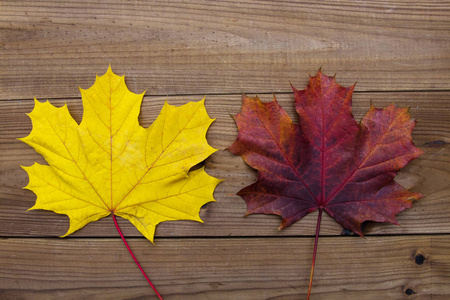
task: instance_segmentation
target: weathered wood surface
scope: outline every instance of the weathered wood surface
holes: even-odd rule
[[[357,80],[359,90],[441,90],[450,88],[450,73],[448,67],[450,56],[450,3],[446,1],[300,1],[137,1],[115,0],[95,2],[74,1],[0,1],[0,16],[0,99],[26,99],[34,97],[74,97],[79,94],[73,87],[90,85],[93,72],[102,73],[110,62],[116,72],[127,74],[131,87],[140,90],[148,89],[149,93],[155,95],[232,93],[239,92],[271,92],[289,91],[288,81],[296,82],[303,74],[316,72],[321,65],[330,74],[337,72],[343,83],[348,85]]]
[[[308,284],[313,240],[308,238],[259,238],[249,239],[228,238],[224,239],[156,239],[156,246],[144,239],[130,239],[131,246],[166,300],[203,299],[233,300],[238,299],[304,299]],[[364,239],[357,237],[323,237],[320,241],[312,299],[363,299],[367,300],[392,299],[447,299],[450,292],[450,241],[447,236],[427,236],[371,237]],[[0,258],[0,298],[7,299],[156,299],[119,239],[18,239],[1,239]]]
[[[304,299],[307,289],[317,214],[312,214],[283,231],[276,231],[280,221],[278,216],[252,215],[244,218],[245,203],[234,193],[256,180],[256,172],[225,150],[236,138],[237,130],[231,116],[239,112],[242,93],[257,94],[265,101],[270,101],[274,92],[280,103],[297,122],[289,82],[301,90],[307,85],[308,73],[313,74],[321,67],[325,74],[337,74],[338,82],[347,87],[357,81],[353,112],[359,120],[371,105],[384,106],[394,102],[398,105],[411,107],[411,115],[419,121],[413,133],[413,140],[425,153],[401,171],[395,179],[409,189],[427,195],[397,217],[400,225],[369,223],[364,231],[367,238],[341,236],[343,228],[326,215],[322,222],[312,299],[450,299],[450,3],[446,1],[235,1],[96,1],[0,1],[0,238],[0,299],[152,299],[153,294],[124,247],[110,217],[88,225],[65,240],[55,238],[68,230],[68,218],[45,211],[26,211],[35,201],[34,193],[22,189],[28,182],[27,174],[19,166],[46,162],[34,150],[16,139],[30,133],[31,123],[26,114],[33,109],[33,97],[61,106],[65,101],[78,123],[83,115],[78,87],[87,88],[93,84],[95,73],[102,75],[110,63],[115,74],[125,74],[129,89],[137,94],[147,89],[140,118],[142,126],[149,126],[159,112],[164,101],[177,105],[207,97],[206,106],[211,117],[216,118],[208,133],[208,140],[218,151],[205,162],[208,174],[225,179],[214,192],[217,202],[208,204],[201,209],[203,224],[185,221],[161,223],[156,230],[156,247],[146,241],[134,227],[122,218],[119,222],[133,249],[165,299]],[[414,260],[421,253],[426,260],[419,266]]]

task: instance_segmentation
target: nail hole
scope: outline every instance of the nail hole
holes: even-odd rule
[[[421,254],[417,254],[415,257],[415,263],[418,265],[422,265],[424,262],[426,258]]]
[[[413,289],[409,288],[405,290],[405,294],[409,296],[409,295],[416,294],[416,293]]]

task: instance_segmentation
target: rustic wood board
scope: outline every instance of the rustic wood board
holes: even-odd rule
[[[79,93],[72,87],[91,85],[92,74],[102,74],[109,63],[118,74],[127,74],[132,89],[147,90],[153,95],[274,92],[289,91],[288,81],[295,82],[305,74],[314,73],[321,67],[330,74],[338,73],[342,83],[348,85],[358,80],[358,90],[441,90],[450,88],[450,73],[448,66],[450,59],[450,3],[446,1],[381,1],[357,2],[345,0],[337,1],[213,1],[127,1],[113,0],[97,2],[73,1],[1,1],[0,27],[2,31],[0,43],[0,99],[28,99],[34,97],[76,97]]]
[[[398,219],[401,226],[385,224],[370,224],[366,230],[366,234],[383,234],[450,233],[450,206],[448,202],[450,195],[450,100],[450,92],[404,93],[356,93],[354,97],[354,111],[356,118],[360,119],[372,103],[377,106],[384,106],[394,102],[398,105],[410,106],[413,117],[419,121],[413,135],[414,140],[426,153],[402,170],[397,177],[398,181],[409,189],[428,195],[415,203],[413,208],[399,214]],[[242,159],[224,150],[233,142],[237,135],[237,128],[231,116],[240,110],[241,95],[231,95],[219,96],[207,96],[206,104],[209,114],[216,119],[209,131],[208,138],[211,144],[219,150],[206,161],[207,173],[226,180],[218,186],[215,193],[216,203],[207,204],[202,210],[201,216],[206,223],[202,224],[191,222],[168,222],[158,225],[157,236],[220,236],[309,235],[314,234],[317,215],[313,214],[286,230],[276,231],[280,221],[278,216],[253,215],[244,218],[245,202],[235,195],[239,189],[255,181],[256,172],[243,163]],[[62,236],[68,228],[68,218],[49,212],[40,211],[24,212],[34,204],[35,196],[32,192],[20,189],[28,183],[27,174],[19,165],[32,165],[35,161],[45,163],[42,157],[31,148],[16,138],[26,136],[31,130],[31,123],[26,113],[31,111],[34,105],[32,100],[23,101],[0,101],[0,128],[1,136],[0,160],[4,177],[1,191],[0,232],[3,236]],[[108,218],[89,225],[78,232],[76,236],[118,236],[112,221]],[[149,126],[161,109],[166,97],[145,97],[141,114],[141,123],[145,126]],[[55,106],[62,106],[66,102],[75,119],[80,123],[82,115],[81,99],[51,100]],[[321,233],[328,235],[341,234],[342,228],[331,219],[326,217],[323,222]],[[298,119],[294,112],[292,94],[277,95],[279,103],[287,110],[294,120]],[[174,105],[180,105],[189,101],[199,101],[201,96],[169,97],[168,102]],[[128,236],[141,236],[129,222],[123,221],[124,230]],[[273,95],[260,95],[266,101],[270,101]]]
[[[205,299],[304,299],[308,284],[313,238],[291,238],[282,237],[245,239],[237,238],[215,239],[156,239],[156,246],[144,239],[130,239],[130,243],[141,263],[156,284],[166,300]],[[322,237],[319,243],[313,294],[313,299],[369,299],[447,299],[450,292],[450,241],[447,236],[369,237],[365,239],[358,237]],[[156,299],[151,290],[128,254],[120,240],[114,239],[57,239],[29,238],[25,239],[2,239],[0,251],[0,298],[5,299]],[[420,259],[415,258],[422,254],[422,265]]]

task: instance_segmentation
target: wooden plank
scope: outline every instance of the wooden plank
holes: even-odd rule
[[[368,225],[365,231],[367,235],[376,234],[450,233],[450,207],[447,202],[450,197],[450,158],[449,154],[450,130],[450,92],[416,92],[414,93],[356,93],[354,97],[354,112],[357,120],[368,110],[370,101],[376,106],[385,106],[394,101],[399,105],[410,106],[412,115],[419,121],[413,134],[413,139],[426,153],[401,171],[396,179],[406,188],[423,193],[427,197],[415,202],[414,207],[399,214],[398,219],[401,226],[377,223]],[[237,130],[231,116],[239,111],[241,95],[207,96],[206,106],[211,117],[216,118],[207,136],[212,146],[221,149],[206,161],[207,173],[226,180],[216,188],[215,196],[217,202],[206,205],[200,213],[205,224],[183,221],[162,223],[157,229],[157,236],[163,237],[174,236],[253,236],[314,235],[317,215],[313,213],[298,223],[282,231],[276,231],[280,221],[278,216],[254,215],[243,218],[246,203],[234,194],[245,186],[256,180],[256,172],[244,164],[241,158],[233,155],[225,150],[236,138]],[[15,138],[27,136],[31,129],[31,123],[25,113],[32,111],[33,101],[0,101],[0,169],[2,181],[0,188],[0,236],[58,236],[64,234],[68,228],[68,218],[45,211],[25,211],[34,204],[35,196],[32,192],[21,189],[29,182],[26,174],[19,165],[32,165],[35,161],[45,163],[41,156],[28,146]],[[118,236],[110,217],[88,225],[74,235],[78,236]],[[159,112],[167,97],[145,97],[140,118],[142,126],[149,126]],[[321,235],[341,235],[342,227],[325,215],[321,229]],[[277,96],[279,102],[288,112],[294,120],[299,121],[294,112],[293,97],[290,93]],[[78,122],[82,119],[81,99],[72,99],[67,101],[70,112]],[[169,104],[180,105],[187,102],[200,100],[201,96],[169,97]],[[126,236],[142,236],[133,226],[124,220],[120,220]],[[63,106],[64,100],[51,100],[55,106]],[[271,100],[272,95],[260,95],[265,102]]]
[[[116,73],[126,74],[133,89],[142,91],[146,88],[152,95],[272,92],[290,91],[289,81],[296,83],[309,73],[313,74],[321,67],[330,74],[337,73],[344,84],[349,85],[357,81],[359,91],[378,90],[450,90],[450,3],[443,1],[382,1],[358,2],[346,0],[334,1],[270,1],[248,0],[238,2],[197,0],[193,1],[127,1],[113,0],[96,2],[54,1],[2,1],[0,20],[1,35],[0,46],[0,99],[28,99],[34,97],[77,97],[79,92],[73,86],[89,87],[92,83],[95,73],[103,74],[110,63]]]
[[[313,238],[269,238],[239,239],[230,238],[226,239],[156,239],[156,246],[144,239],[130,239],[130,244],[143,267],[166,300],[180,299],[256,299],[304,299],[307,290],[313,245]],[[448,299],[450,295],[450,242],[448,235],[432,236],[386,237],[335,237],[321,238],[319,242],[312,296],[313,299],[435,299]],[[150,288],[129,255],[120,239],[13,239],[2,239],[0,246],[0,298],[5,299],[78,299],[82,298],[97,299],[155,299]],[[416,255],[422,255],[424,259],[421,265],[416,263]],[[414,293],[411,297],[406,294],[408,289]]]

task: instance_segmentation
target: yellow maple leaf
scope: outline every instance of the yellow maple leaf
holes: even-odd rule
[[[213,200],[213,192],[220,180],[208,175],[203,168],[193,171],[189,170],[217,150],[206,142],[206,132],[213,120],[208,116],[204,104],[204,99],[198,102],[190,102],[180,107],[171,106],[166,102],[155,122],[148,128],[140,127],[138,120],[143,94],[134,94],[128,90],[123,77],[115,75],[109,67],[105,75],[96,78],[95,84],[87,90],[80,89],[84,108],[83,118],[79,126],[71,116],[66,105],[58,109],[48,102],[42,103],[35,100],[35,107],[29,115],[32,121],[33,128],[29,136],[19,139],[32,147],[45,158],[49,165],[34,164],[30,167],[23,167],[29,175],[29,183],[25,188],[34,192],[37,196],[36,204],[31,209],[44,209],[67,215],[70,219],[70,227],[65,237],[89,223],[112,214],[128,219],[152,243],[156,225],[163,221],[182,220],[200,221],[199,212],[202,205]]]

